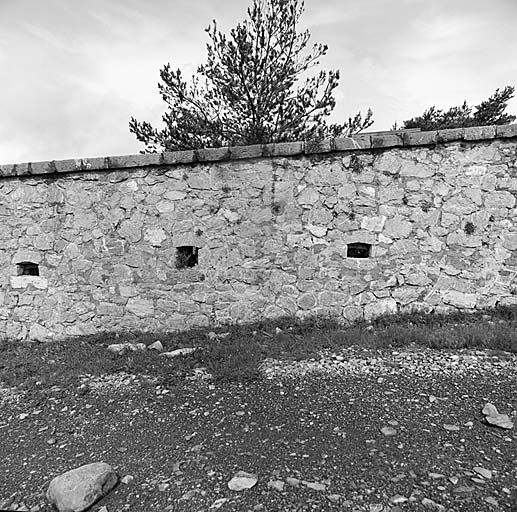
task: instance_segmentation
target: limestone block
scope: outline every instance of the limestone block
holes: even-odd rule
[[[277,300],[276,303],[278,306],[286,311],[291,314],[295,314],[298,309],[298,305],[296,303],[296,301],[289,297],[280,296]]]
[[[420,247],[422,251],[429,252],[433,252],[437,253],[441,251],[443,247],[443,242],[438,239],[438,238],[431,236],[426,238],[420,243]]]
[[[163,228],[151,228],[146,231],[144,238],[151,246],[156,247],[161,247],[164,241],[167,239],[168,235]]]
[[[29,249],[19,249],[14,255],[12,259],[12,263],[16,264],[17,263],[29,262],[38,264],[41,262],[42,256],[40,252]]]
[[[184,300],[179,301],[179,305],[178,312],[181,314],[185,314],[195,313],[199,312],[200,308],[198,303],[191,301],[187,299],[182,299]]]
[[[481,179],[481,189],[487,191],[492,191],[496,189],[497,183],[497,177],[494,175],[490,174],[485,176]]]
[[[10,276],[10,283],[11,287],[16,289],[25,288],[32,286],[38,289],[48,289],[48,279],[40,276],[23,275],[21,276]]]
[[[297,200],[300,205],[313,205],[318,202],[320,196],[318,192],[312,187],[305,187],[298,195]]]
[[[170,201],[177,201],[185,199],[186,195],[187,195],[186,192],[179,190],[173,190],[166,192],[164,195],[165,199],[169,200]]]
[[[418,245],[414,241],[410,240],[405,240],[401,239],[396,241],[390,248],[389,253],[390,255],[399,256],[397,257],[405,256],[409,254],[418,252]]]
[[[152,316],[154,313],[154,308],[153,301],[151,300],[139,298],[129,298],[126,306],[126,310],[133,314],[137,316],[142,317]]]
[[[323,226],[311,225],[306,225],[307,229],[309,230],[311,234],[315,236],[315,237],[322,238],[327,234],[328,228]]]
[[[474,248],[482,246],[482,241],[480,236],[474,235],[468,235],[462,231],[451,233],[447,236],[447,245],[451,246],[458,245],[463,247]]]
[[[357,215],[363,214],[364,215],[371,215],[372,211],[375,211],[377,204],[376,200],[372,198],[362,195],[361,195],[354,198],[351,202],[351,206],[352,206],[351,210]]]
[[[121,283],[128,282],[132,280],[132,269],[127,265],[120,263],[116,263],[113,268],[112,274],[115,281]]]
[[[54,237],[50,234],[40,234],[34,238],[33,244],[35,249],[41,250],[43,251],[52,249]]]
[[[373,183],[376,177],[376,173],[372,170],[368,168],[364,168],[358,173],[353,173],[351,177],[353,182],[360,183]]]
[[[123,307],[119,305],[112,303],[106,302],[102,302],[97,305],[96,310],[97,315],[104,316],[110,316],[119,317],[123,316]]]
[[[430,284],[432,282],[426,274],[422,272],[418,272],[416,273],[407,274],[405,278],[406,284],[417,286],[426,286]]]
[[[483,201],[482,198],[481,190],[476,188],[466,188],[464,192],[466,196],[478,206],[482,205]]]
[[[192,189],[203,190],[210,190],[211,186],[211,181],[209,175],[199,174],[192,174],[188,176],[187,181],[188,186]]]
[[[393,174],[397,174],[400,172],[402,165],[402,161],[398,153],[393,152],[385,152],[381,154],[374,160],[373,167],[376,171],[383,173]]]
[[[63,190],[62,190],[56,186],[51,186],[48,188],[47,195],[47,201],[51,204],[58,204],[63,203],[65,198]]]
[[[485,207],[490,208],[512,208],[516,205],[516,200],[514,195],[508,191],[494,191],[488,193],[485,198]]]
[[[74,218],[73,222],[74,228],[82,231],[91,230],[95,227],[97,220],[95,215],[88,210],[82,209],[75,209],[74,212]]]
[[[194,315],[189,315],[186,320],[186,323],[187,327],[208,327],[210,324],[210,320],[206,315],[202,314],[192,314]]]
[[[363,194],[372,198],[374,198],[376,194],[376,190],[374,187],[370,186],[361,186],[358,191],[360,193],[358,194]]]
[[[378,191],[379,203],[383,204],[391,202],[400,202],[403,198],[405,194],[403,188],[396,186],[389,186],[387,187],[381,187]]]
[[[318,305],[325,307],[340,307],[346,303],[347,297],[345,294],[338,292],[334,292],[325,290],[319,293],[318,300]]]
[[[505,178],[498,178],[497,181],[497,189],[501,190],[502,189],[507,189],[512,192],[517,192],[517,178],[503,177]]]
[[[393,239],[389,237],[382,233],[380,233],[378,239],[379,243],[386,244],[388,245],[393,243]]]
[[[311,293],[307,293],[300,295],[297,300],[297,303],[300,308],[304,310],[310,310],[314,308],[317,304],[317,299],[315,295]]]
[[[434,165],[430,164],[426,164],[419,162],[411,161],[404,160],[400,171],[400,175],[403,176],[423,178],[431,177],[435,175],[436,169]]]
[[[175,205],[174,201],[167,199],[168,200],[163,200],[158,202],[156,205],[156,209],[157,209],[159,213],[164,214],[170,213],[174,211],[175,209]]]
[[[444,202],[442,207],[443,211],[447,213],[451,213],[457,215],[465,215],[470,214],[476,212],[478,208],[469,198],[462,196],[457,196],[457,195]]]
[[[404,238],[408,237],[412,230],[412,223],[406,220],[400,216],[396,216],[392,218],[387,220],[384,226],[383,234],[393,239],[397,239]]]
[[[177,313],[170,314],[170,311],[163,319],[162,317],[163,324],[166,330],[173,331],[178,331],[186,329],[186,319],[185,315],[181,315]]]
[[[513,251],[517,250],[517,233],[508,233],[503,236],[503,247],[511,251]]]
[[[142,226],[141,222],[131,219],[122,221],[119,230],[121,236],[130,242],[135,243],[141,240],[142,236],[142,232],[141,230]]]
[[[361,229],[368,231],[378,232],[382,231],[386,221],[386,216],[381,215],[379,216],[369,217],[367,216],[363,217],[361,224]]]
[[[386,289],[382,289],[384,290],[377,290],[373,292],[375,296],[376,297],[380,299],[381,298],[385,298],[390,296],[390,291]]]
[[[445,304],[449,304],[459,308],[469,309],[473,309],[475,307],[477,300],[477,295],[472,293],[465,293],[453,290],[449,290],[442,293],[442,299]]]
[[[345,199],[354,197],[357,193],[357,186],[353,183],[344,183],[338,190],[338,197],[341,198]]]
[[[372,303],[367,304],[364,308],[364,317],[366,320],[370,320],[376,317],[386,314],[393,314],[397,312],[397,304],[395,299],[391,298],[387,298],[381,299]]]
[[[340,167],[334,166],[329,168],[327,167],[319,167],[315,169],[311,173],[306,176],[306,182],[312,185],[323,186],[332,186],[341,184],[345,178],[344,171],[342,171]]]
[[[311,224],[327,225],[332,223],[333,218],[332,211],[325,207],[319,208],[316,207],[311,210],[310,217]]]
[[[363,310],[364,309],[359,306],[355,305],[348,305],[350,306],[346,306],[343,310],[343,314],[344,318],[350,322],[355,322],[361,320],[363,317]]]
[[[391,294],[394,299],[402,306],[409,304],[418,300],[423,290],[423,288],[412,286],[405,286],[393,290]]]
[[[443,212],[441,218],[441,226],[443,227],[450,228],[453,226],[457,226],[459,222],[459,217],[456,215],[451,213]]]
[[[467,166],[464,172],[464,176],[468,177],[469,176],[481,177],[486,175],[488,171],[487,165],[485,164],[472,164]]]
[[[35,323],[31,325],[29,333],[29,339],[36,341],[47,341],[53,338],[54,333],[43,326],[39,324]]]

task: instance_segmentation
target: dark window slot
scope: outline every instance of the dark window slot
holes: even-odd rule
[[[22,262],[17,264],[18,274],[18,275],[22,275],[39,276],[39,265],[31,262]]]
[[[194,267],[198,265],[198,254],[199,248],[194,246],[181,246],[177,248],[176,261],[176,268],[179,269],[190,268]]]
[[[371,244],[358,242],[354,243],[347,244],[347,258],[369,258],[371,253]]]

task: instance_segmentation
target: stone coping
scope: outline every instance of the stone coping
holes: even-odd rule
[[[383,148],[425,146],[457,141],[478,141],[502,138],[517,138],[517,124],[505,125],[472,127],[423,132],[417,131],[399,131],[357,134],[350,137],[333,139],[316,142],[291,142],[219,148],[214,148],[158,153],[60,160],[26,163],[0,165],[0,178],[9,177],[65,173],[130,169],[130,168],[198,163],[315,154],[322,154],[332,152],[345,152]]]

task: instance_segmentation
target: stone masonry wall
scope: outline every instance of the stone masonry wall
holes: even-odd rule
[[[302,317],[324,313],[348,320],[413,308],[441,309],[451,307],[471,309],[503,303],[517,303],[517,125],[432,132],[357,136],[308,146],[301,143],[0,166],[0,335],[18,339],[45,339],[109,330],[174,330],[290,315]],[[177,269],[178,247],[199,247],[197,266]],[[349,243],[371,244],[369,257],[355,258]],[[24,275],[30,262],[40,275]]]

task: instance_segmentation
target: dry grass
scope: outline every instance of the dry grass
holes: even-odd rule
[[[110,332],[47,343],[0,341],[0,381],[9,386],[21,385],[30,390],[34,385],[46,387],[76,385],[81,374],[100,375],[127,372],[134,374],[151,374],[170,384],[177,379],[182,379],[196,368],[204,368],[218,380],[229,381],[249,381],[258,377],[260,363],[267,357],[279,359],[300,360],[313,358],[323,349],[342,349],[353,346],[361,346],[376,349],[414,345],[443,350],[470,348],[488,349],[496,351],[517,352],[517,307],[501,307],[472,313],[435,314],[415,313],[382,317],[371,323],[362,322],[346,327],[331,319],[318,318],[302,322],[289,318],[246,325],[231,326],[212,330],[204,329],[180,333],[114,333]],[[167,350],[191,346],[202,347],[193,354],[172,360],[158,357],[154,351],[134,352],[119,357],[106,351],[106,345],[128,341],[149,344],[159,339]]]

